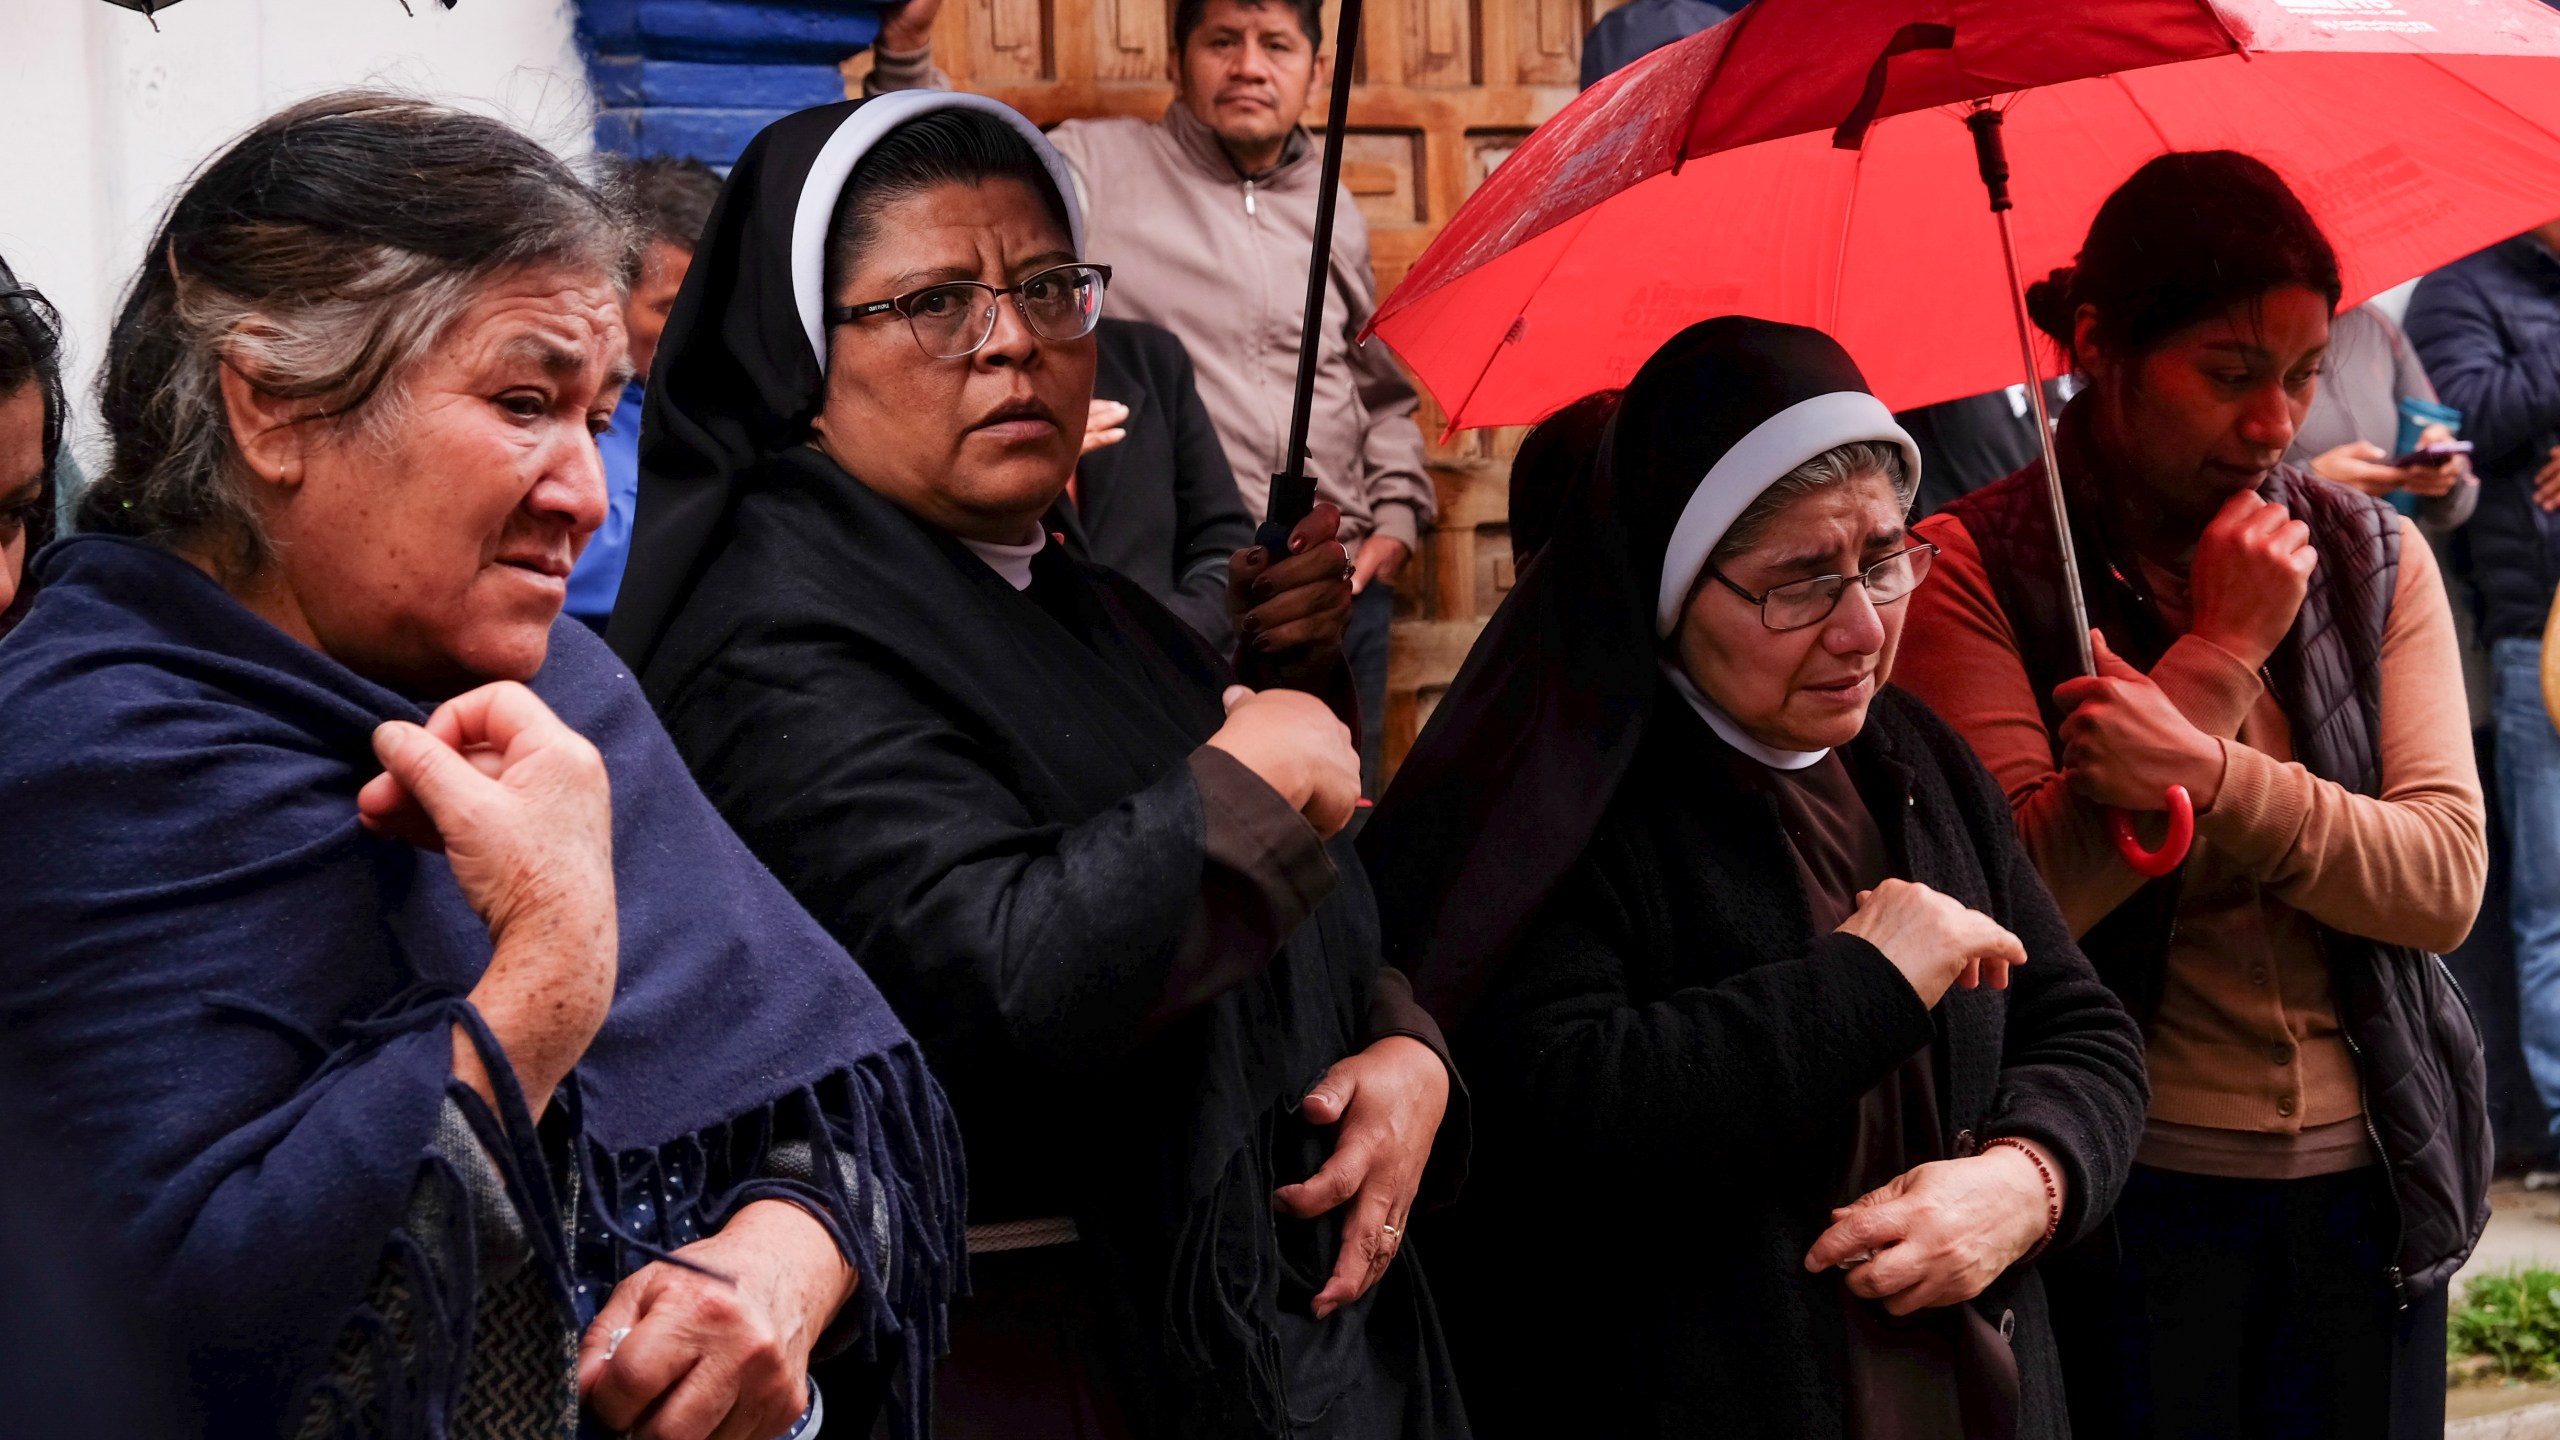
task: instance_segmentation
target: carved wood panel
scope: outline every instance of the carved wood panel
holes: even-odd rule
[[[1466,197],[1530,130],[1572,97],[1587,25],[1613,0],[1367,0],[1345,150],[1345,187],[1368,221],[1381,293],[1393,287]],[[936,54],[960,86],[997,97],[1044,125],[1084,115],[1159,115],[1173,97],[1167,69],[1171,0],[968,0],[945,5],[936,27]],[[1442,440],[1445,420],[1426,395],[1420,415],[1441,507],[1439,525],[1401,577],[1387,720],[1389,764],[1402,756],[1511,582],[1507,523],[1508,460],[1523,431],[1479,431]],[[1317,93],[1305,119],[1321,128],[1325,95]],[[1324,15],[1329,36],[1336,6],[1328,0]],[[866,62],[858,57],[846,70],[854,78]]]
[[[1096,54],[1094,71],[1097,82],[1161,82],[1164,78],[1170,29],[1170,7],[1161,0],[1092,0]]]
[[[1042,81],[1055,77],[1051,11],[1045,0],[968,0],[965,8],[971,21],[967,64],[974,83],[1017,83]]]

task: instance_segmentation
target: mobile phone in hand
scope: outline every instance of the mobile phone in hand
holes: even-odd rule
[[[2394,468],[2428,467],[2435,468],[2450,463],[2458,457],[2473,453],[2473,442],[2457,440],[2434,445],[2418,447],[2390,462]]]

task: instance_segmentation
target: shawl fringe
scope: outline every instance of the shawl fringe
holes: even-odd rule
[[[535,1121],[502,1048],[469,1000],[445,986],[421,984],[356,1026],[321,1069],[352,1063],[384,1038],[432,1026],[459,1025],[471,1040],[497,1092],[496,1108],[459,1080],[447,1087],[505,1185],[538,1272],[565,1326],[576,1333],[578,1259],[618,1281],[652,1261],[702,1269],[672,1252],[717,1232],[743,1206],[765,1198],[795,1200],[817,1218],[860,1281],[829,1333],[877,1360],[884,1340],[904,1342],[910,1366],[895,1392],[891,1422],[897,1440],[924,1440],[931,1434],[930,1362],[948,1349],[948,1299],[966,1290],[965,1161],[956,1123],[919,1050],[910,1041],[717,1125],[650,1147],[611,1153],[586,1136],[574,1073],[556,1095],[574,1140],[577,1216],[596,1238],[588,1249],[576,1248]],[[299,1440],[447,1440],[471,1375],[479,1244],[467,1187],[451,1160],[430,1150],[421,1160],[419,1185],[443,1195],[437,1209],[454,1221],[429,1235],[403,1222],[385,1238],[384,1263],[409,1301],[409,1314],[394,1319],[368,1298],[350,1312],[332,1365],[304,1381],[292,1410]],[[776,1172],[779,1157],[806,1145],[809,1177]],[[343,1377],[359,1369],[370,1379],[370,1396],[354,1393]]]

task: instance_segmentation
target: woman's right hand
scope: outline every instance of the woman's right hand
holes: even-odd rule
[[[2245,490],[2230,497],[2202,533],[2192,563],[2190,586],[2193,619],[2189,632],[2233,654],[2253,669],[2265,664],[2294,623],[2318,559],[2304,522],[2291,518],[2284,508]]]
[[[2027,963],[2023,945],[2014,934],[1990,918],[1923,884],[1890,878],[1871,891],[1862,892],[1858,909],[1836,931],[1868,940],[1901,973],[1926,1007],[1934,1009],[1949,987],[2006,989],[2010,967]]]
[[[1233,756],[1297,808],[1323,838],[1330,838],[1348,823],[1360,795],[1360,760],[1349,730],[1324,702],[1301,691],[1282,689],[1256,691],[1237,684],[1223,692],[1227,721],[1206,743]]]
[[[373,746],[386,769],[358,792],[359,817],[367,829],[444,853],[465,899],[488,926],[494,954],[469,997],[505,1052],[527,1102],[537,1114],[602,1026],[616,981],[617,937],[609,782],[599,753],[522,684],[501,682],[474,689],[441,705],[423,727],[395,720],[376,729]],[[495,1103],[495,1090],[468,1038],[457,1032],[455,1074]]]

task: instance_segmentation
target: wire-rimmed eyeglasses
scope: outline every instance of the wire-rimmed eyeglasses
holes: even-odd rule
[[[1707,573],[1723,586],[1760,609],[1763,624],[1772,631],[1791,631],[1818,624],[1831,616],[1852,580],[1864,585],[1873,604],[1884,607],[1907,597],[1924,579],[1938,550],[1934,544],[1923,542],[1882,559],[1855,575],[1826,575],[1777,586],[1758,596],[1740,586],[1711,564]]]
[[[919,347],[932,358],[962,358],[976,353],[992,337],[998,301],[1011,295],[1026,327],[1036,336],[1054,342],[1074,341],[1092,333],[1100,317],[1104,292],[1112,274],[1110,266],[1078,262],[1046,268],[1024,278],[1014,286],[1001,288],[976,281],[945,282],[882,300],[835,307],[825,314],[830,326],[857,322],[892,311],[903,315]]]

